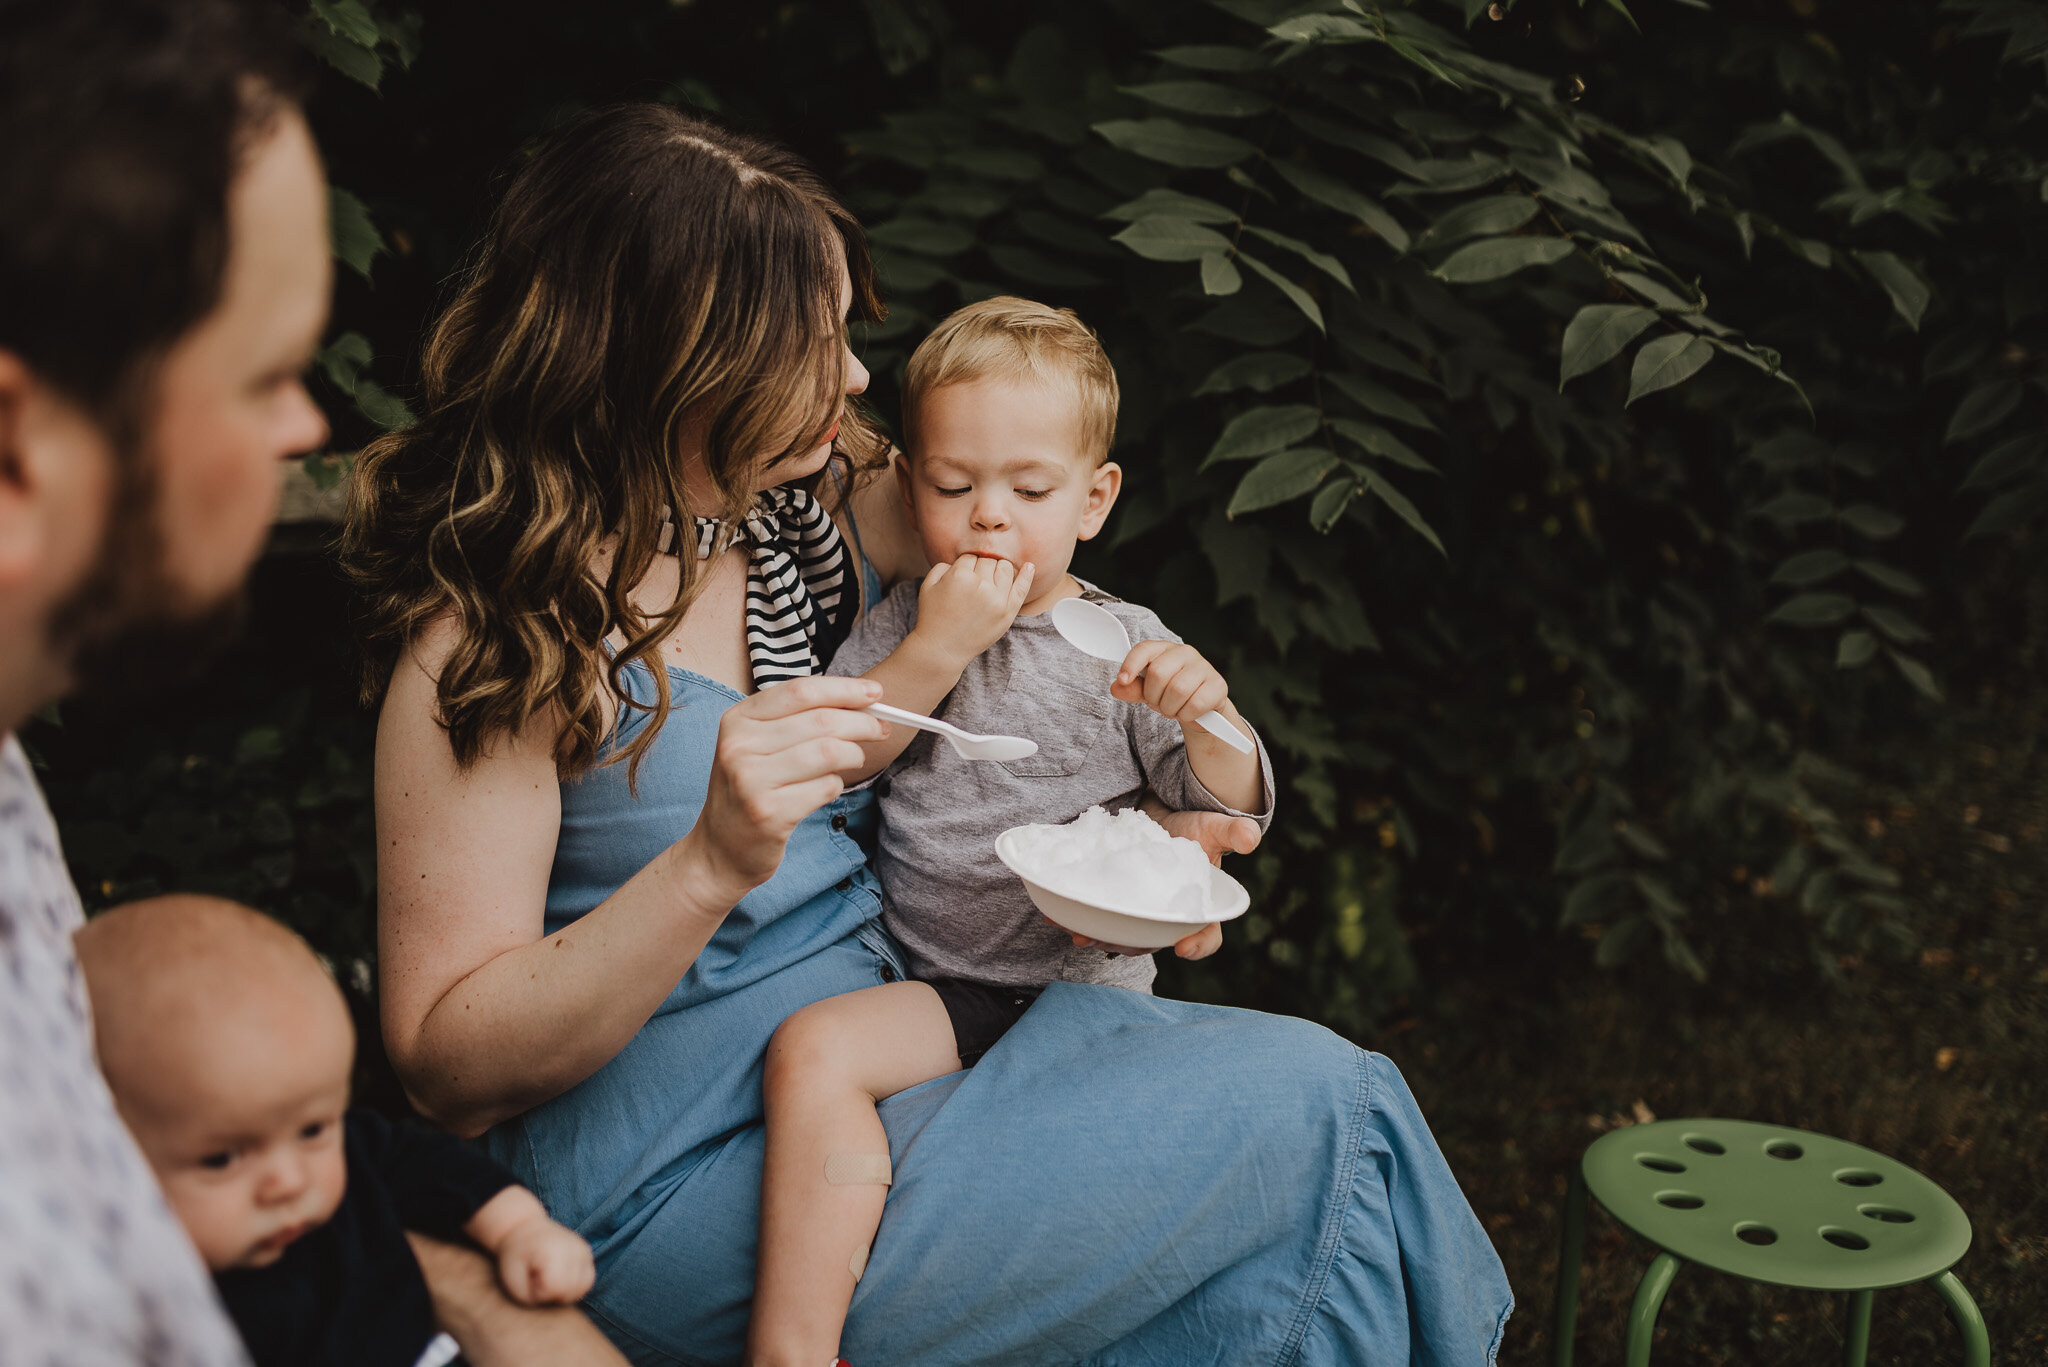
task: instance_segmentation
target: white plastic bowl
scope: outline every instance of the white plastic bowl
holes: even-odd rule
[[[1066,930],[1124,948],[1165,949],[1211,921],[1228,921],[1244,914],[1249,905],[1249,893],[1237,880],[1212,865],[1210,869],[1209,911],[1201,920],[1191,921],[1119,905],[1080,901],[1035,882],[1023,869],[1014,854],[1015,836],[1034,827],[1018,827],[1004,832],[994,843],[999,858],[1024,884],[1035,906],[1050,920]]]

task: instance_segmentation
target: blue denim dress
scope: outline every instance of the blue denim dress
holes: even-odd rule
[[[1092,1363],[1126,1367],[1418,1365],[1476,1367],[1492,1362],[1512,1301],[1502,1268],[1393,1064],[1302,1020],[1159,999],[1107,986],[1054,984],[977,1067],[904,1091],[881,1105],[896,1170],[879,1233],[852,1304],[841,1351],[858,1367]],[[868,792],[832,802],[798,827],[776,876],[742,901],[650,1020],[614,1059],[575,1088],[490,1131],[485,1146],[595,1247],[599,1279],[586,1307],[636,1363],[710,1365],[739,1361],[752,1292],[763,1145],[760,1061],[774,1028],[801,1005],[900,977],[899,953],[879,924],[879,886],[865,864],[876,815]],[[562,786],[562,827],[546,901],[550,934],[595,906],[693,826],[704,800],[719,716],[741,696],[718,681],[672,668],[672,710],[630,793],[623,764]],[[646,715],[627,712],[615,743],[629,740]],[[653,679],[641,672],[631,686],[651,699]]]

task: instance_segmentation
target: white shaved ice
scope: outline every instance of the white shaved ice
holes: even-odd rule
[[[1200,924],[1216,918],[1211,911],[1212,867],[1197,841],[1172,836],[1137,807],[1112,814],[1096,805],[1065,825],[1032,825],[1018,829],[1009,849],[1027,879],[1075,901],[1156,918]]]

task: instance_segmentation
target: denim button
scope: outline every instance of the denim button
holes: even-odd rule
[[[847,827],[847,819],[844,814],[833,816],[830,821],[830,827],[834,832],[842,831]]]
[[[880,975],[884,982],[895,982],[898,977],[896,970],[889,964],[883,963],[880,968]]]

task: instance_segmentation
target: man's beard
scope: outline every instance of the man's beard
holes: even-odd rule
[[[153,453],[129,450],[115,457],[115,488],[96,561],[80,585],[58,605],[45,626],[53,657],[67,660],[73,693],[119,699],[195,678],[215,656],[241,632],[247,599],[241,586],[216,601],[194,604],[180,600],[165,566]]]

